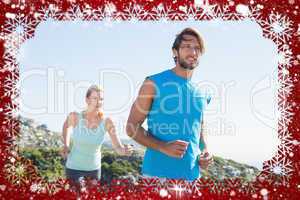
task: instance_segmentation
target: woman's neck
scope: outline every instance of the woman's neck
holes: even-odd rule
[[[99,112],[99,110],[94,109],[90,109],[88,107],[85,111],[86,114],[90,116],[97,116]]]

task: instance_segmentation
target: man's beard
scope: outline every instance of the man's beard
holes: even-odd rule
[[[180,59],[180,56],[178,56],[178,62],[180,67],[186,70],[192,70],[196,68],[198,66],[199,62],[197,60],[196,63],[192,64],[188,64],[188,63],[183,60],[185,59]]]

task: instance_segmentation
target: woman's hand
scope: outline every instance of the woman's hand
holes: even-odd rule
[[[117,153],[124,156],[129,156],[133,153],[133,149],[131,145],[126,145],[126,144],[122,147],[117,148]]]
[[[68,146],[64,145],[62,151],[61,152],[61,156],[65,159],[66,159],[70,151],[70,148]]]
[[[199,161],[198,159],[199,165],[201,168],[202,169],[207,169],[208,166],[213,163],[213,158],[208,152],[204,152],[200,154],[199,157]]]

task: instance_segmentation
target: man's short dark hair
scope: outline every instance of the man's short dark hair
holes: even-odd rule
[[[203,54],[205,52],[204,43],[203,39],[199,32],[195,29],[190,27],[183,29],[179,34],[177,34],[173,44],[172,49],[179,50],[179,47],[183,40],[185,40],[184,37],[186,35],[190,35],[196,37],[197,40],[199,44],[200,48],[200,53]]]

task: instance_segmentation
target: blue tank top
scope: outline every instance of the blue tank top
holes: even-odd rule
[[[101,146],[104,140],[104,136],[106,131],[105,129],[104,120],[100,122],[97,128],[93,129],[86,127],[86,121],[83,116],[83,113],[78,113],[78,122],[70,136],[71,145],[71,149],[69,154],[67,158],[66,167],[72,169],[78,170],[89,171],[96,170],[101,168]]]
[[[175,179],[195,180],[200,177],[200,170],[197,161],[197,157],[200,153],[199,144],[200,139],[201,123],[203,115],[203,111],[210,101],[210,96],[202,93],[198,90],[196,85],[192,83],[190,79],[186,79],[180,76],[176,75],[176,73],[169,69],[160,73],[147,77],[155,83],[155,96],[153,100],[152,105],[147,117],[148,132],[154,137],[162,141],[167,142],[177,140],[182,140],[189,142],[186,153],[184,154],[183,158],[177,158],[171,157],[156,150],[149,148],[146,149],[142,169],[142,173],[145,175]]]

